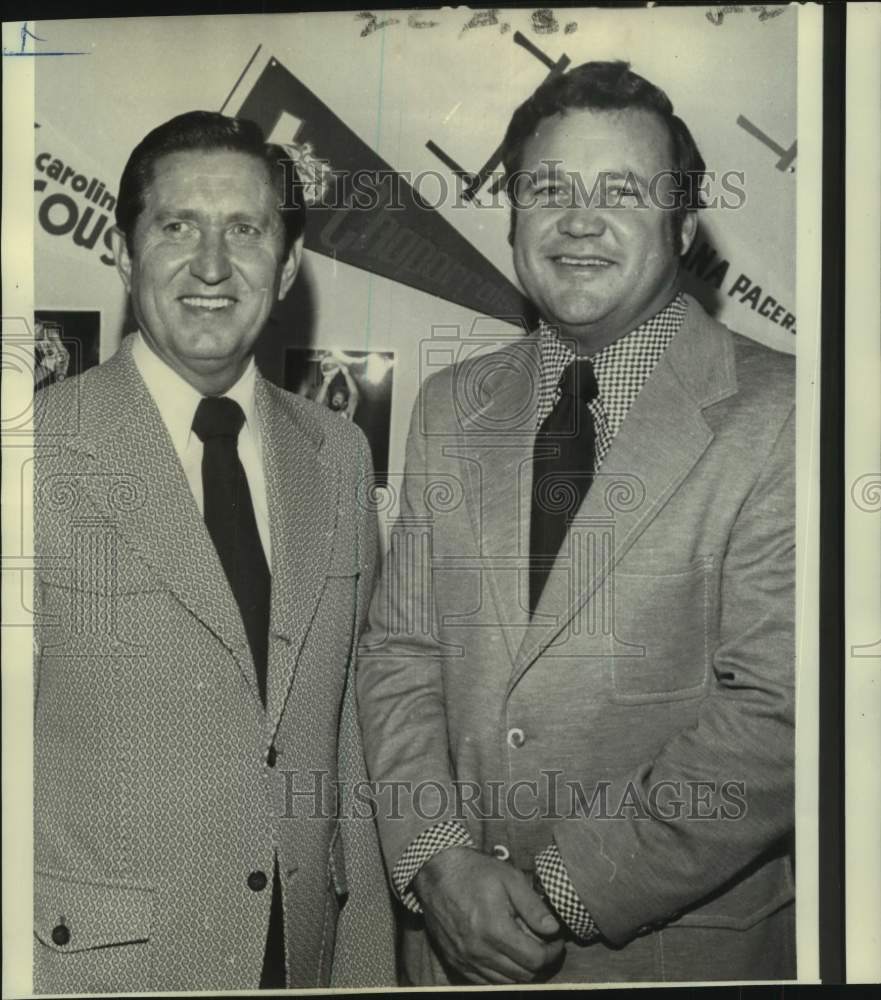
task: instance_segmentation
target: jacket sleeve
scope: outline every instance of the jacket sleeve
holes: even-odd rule
[[[367,763],[371,779],[376,782],[380,835],[389,871],[393,871],[407,847],[430,827],[455,818],[455,796],[450,765],[440,648],[433,636],[436,611],[428,596],[431,590],[423,585],[431,571],[432,554],[417,536],[418,525],[431,519],[429,500],[434,473],[442,471],[429,461],[427,445],[431,436],[423,433],[421,416],[440,412],[429,398],[444,372],[426,381],[417,398],[411,418],[397,520],[391,532],[388,554],[373,601],[359,662],[358,691]]]
[[[376,825],[368,810],[359,806],[353,799],[366,788],[367,776],[356,704],[355,673],[358,638],[365,624],[367,610],[375,580],[377,553],[376,516],[368,497],[373,471],[368,444],[359,430],[357,453],[351,462],[355,475],[349,485],[352,495],[342,509],[357,519],[358,561],[359,570],[356,627],[340,720],[339,757],[341,832],[343,839],[348,897],[339,917],[331,978],[333,988],[394,986],[396,982],[395,933],[391,896],[379,846]]]
[[[621,945],[641,929],[666,922],[732,879],[789,833],[793,822],[795,500],[794,491],[794,415],[791,411],[733,525],[722,565],[720,637],[713,659],[712,686],[701,707],[696,726],[675,734],[653,758],[609,787],[609,801],[616,802],[635,788],[639,806],[626,818],[569,817],[555,827],[555,840],[575,889],[608,940]],[[699,791],[679,815],[649,793],[663,782]]]

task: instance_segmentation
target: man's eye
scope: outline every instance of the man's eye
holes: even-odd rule
[[[549,180],[541,182],[535,187],[535,195],[537,204],[550,207],[559,207],[565,196],[564,186],[558,181]]]
[[[184,235],[190,231],[190,224],[186,222],[178,220],[174,220],[167,223],[163,226],[163,232],[169,235]]]
[[[240,223],[233,226],[232,233],[237,236],[252,237],[260,236],[260,232],[258,228],[252,225],[244,223]]]

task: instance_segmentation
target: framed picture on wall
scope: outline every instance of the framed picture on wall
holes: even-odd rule
[[[288,348],[285,359],[284,387],[309,398],[357,424],[364,432],[370,443],[377,484],[385,485],[388,479],[390,426],[395,353],[390,351],[363,351],[338,348]]]
[[[35,353],[34,386],[38,390],[72,375],[78,375],[99,363],[101,315],[99,311],[71,310],[38,310],[34,312]]]

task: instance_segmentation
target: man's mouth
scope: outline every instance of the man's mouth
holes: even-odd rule
[[[187,307],[200,310],[216,311],[233,306],[236,301],[234,298],[223,296],[184,296],[179,299]]]
[[[578,256],[568,255],[555,255],[551,258],[555,263],[569,267],[590,268],[604,268],[612,266],[614,262],[606,258],[593,255]]]

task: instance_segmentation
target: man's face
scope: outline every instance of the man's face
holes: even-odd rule
[[[674,291],[679,258],[674,249],[673,212],[657,206],[673,203],[672,182],[667,176],[648,194],[652,177],[671,169],[672,154],[670,138],[662,119],[647,111],[630,109],[621,111],[573,110],[543,119],[522,150],[521,170],[537,178],[522,182],[513,240],[515,270],[524,288],[545,319],[592,353],[627,333],[664,306]],[[693,211],[682,226],[682,253],[690,246],[697,224]],[[642,199],[629,195],[630,191],[637,185]],[[573,175],[579,175],[581,186],[572,180]]]
[[[176,152],[157,159],[143,209],[136,222],[130,255],[121,233],[114,233],[114,249],[120,274],[131,295],[134,313],[151,348],[203,395],[226,391],[240,376],[275,301],[287,293],[295,277],[302,247],[302,237],[287,256],[283,253],[284,227],[277,208],[278,198],[265,164],[255,157],[236,151],[215,150]]]

